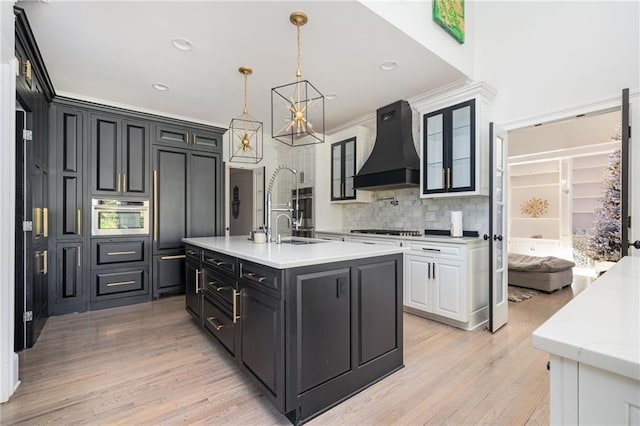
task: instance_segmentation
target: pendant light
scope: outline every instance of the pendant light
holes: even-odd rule
[[[238,117],[232,119],[229,128],[229,139],[230,143],[229,148],[230,156],[229,161],[233,162],[254,163],[259,163],[263,157],[263,123],[258,121],[248,114],[247,101],[247,85],[248,75],[252,74],[252,69],[247,67],[240,67],[238,71],[244,75],[244,105],[242,114]]]
[[[273,88],[271,98],[271,116],[272,138],[291,146],[300,146],[319,143],[323,143],[325,138],[324,131],[324,96],[308,81],[302,79],[300,45],[300,27],[309,22],[306,14],[302,12],[293,12],[290,16],[290,22],[297,27],[297,57],[296,82]]]

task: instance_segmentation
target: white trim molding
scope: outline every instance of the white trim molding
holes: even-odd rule
[[[0,63],[0,119],[0,142],[3,147],[3,154],[0,158],[0,199],[4,201],[0,208],[0,275],[0,402],[6,402],[16,389],[19,384],[18,375],[18,356],[13,350],[14,342],[15,266],[14,268],[15,253],[15,102],[16,80],[15,75],[16,59],[12,58],[8,63]]]

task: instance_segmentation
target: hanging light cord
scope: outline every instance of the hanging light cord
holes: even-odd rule
[[[301,69],[300,38],[300,23],[296,24],[297,32],[297,64],[296,77],[298,81],[300,80],[302,76]]]

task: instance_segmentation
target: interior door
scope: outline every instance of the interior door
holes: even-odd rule
[[[630,192],[630,169],[629,165],[630,151],[630,112],[629,89],[625,88],[622,92],[622,101],[621,110],[622,114],[621,121],[621,184],[622,188],[621,195],[621,257],[629,255],[629,247],[640,249],[640,239],[630,243],[630,236],[629,234],[631,222],[631,218],[629,214]]]
[[[494,123],[490,123],[490,160],[489,169],[491,174],[490,179],[490,196],[489,203],[490,213],[489,234],[484,236],[485,240],[489,240],[489,330],[494,333],[508,322],[508,297],[507,240],[506,215],[505,211],[506,193],[506,157],[507,137],[505,132],[497,128]]]

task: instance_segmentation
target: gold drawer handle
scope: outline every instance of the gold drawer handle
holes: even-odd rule
[[[233,323],[235,324],[240,318],[241,317],[237,315],[237,296],[241,296],[241,292],[236,291],[238,290],[233,289]]]
[[[122,251],[118,252],[108,252],[107,255],[108,256],[127,255],[134,254],[137,252],[135,251]]]
[[[216,331],[220,331],[223,327],[223,324],[219,323],[216,317],[208,317],[207,320],[215,329]]]
[[[264,277],[256,276],[256,274],[252,272],[248,273],[244,273],[243,276],[243,277],[256,282],[261,283],[263,282],[268,278]]]
[[[77,209],[77,234],[80,236],[82,234],[81,223],[81,210],[79,209]]]
[[[211,258],[206,259],[206,261],[207,261],[216,265],[216,266],[220,266],[225,264],[228,262],[221,261],[217,259]]]
[[[133,280],[128,280],[130,281],[124,281],[108,283],[107,286],[107,287],[111,287],[118,286],[135,284],[137,282]]]
[[[208,284],[217,292],[230,289],[232,287],[220,287],[216,286],[216,281],[210,281]]]
[[[187,250],[187,254],[192,255],[196,255],[197,253],[197,251],[193,250]]]
[[[168,260],[181,259],[185,259],[186,257],[186,255],[172,255],[170,256],[163,256],[159,259],[164,260]]]

